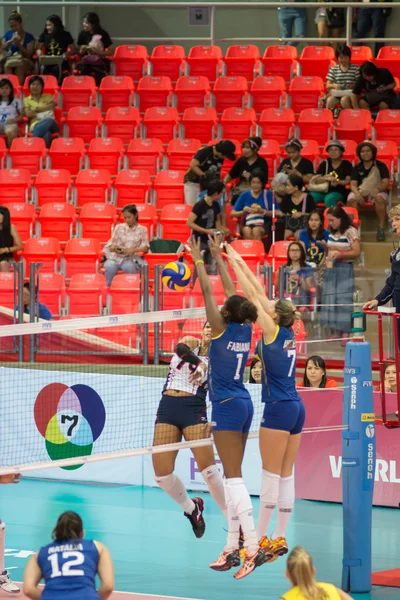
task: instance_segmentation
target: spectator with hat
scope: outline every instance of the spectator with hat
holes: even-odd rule
[[[225,186],[232,180],[239,179],[238,183],[232,188],[231,195],[231,203],[234,204],[241,194],[250,189],[250,176],[254,171],[261,172],[266,183],[268,180],[268,165],[266,160],[262,157],[260,157],[258,153],[262,145],[262,139],[259,137],[250,137],[243,141],[242,146],[243,156],[238,158],[227,175],[224,180]]]
[[[332,140],[327,147],[328,158],[320,163],[316,176],[311,179],[309,186],[309,190],[316,203],[324,203],[327,208],[334,206],[339,202],[345,202],[348,194],[346,187],[350,184],[350,180],[353,167],[350,161],[341,159],[345,150],[342,143],[338,140]]]

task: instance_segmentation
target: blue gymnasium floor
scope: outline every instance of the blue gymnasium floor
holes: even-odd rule
[[[6,565],[14,581],[21,581],[28,555],[49,541],[52,529],[60,513],[66,510],[74,510],[83,517],[87,537],[97,539],[107,545],[113,557],[116,571],[116,589],[125,592],[209,600],[229,600],[240,597],[249,600],[277,600],[288,588],[284,573],[285,562],[283,558],[270,565],[265,565],[244,580],[236,582],[232,577],[233,572],[215,573],[207,566],[222,550],[225,538],[225,520],[209,496],[205,493],[207,530],[202,540],[196,540],[187,521],[180,510],[161,490],[129,486],[114,487],[30,480],[26,479],[18,485],[1,485],[0,516],[7,523],[6,552]],[[341,506],[297,500],[288,535],[290,545],[301,543],[312,553],[320,579],[340,585],[342,537],[342,523]],[[373,517],[373,568],[379,570],[400,567],[399,510],[376,508]],[[399,600],[400,591],[393,588],[374,588],[371,594],[356,595],[361,600]],[[258,499],[253,498],[256,514],[258,511]],[[2,593],[1,598],[11,595]]]

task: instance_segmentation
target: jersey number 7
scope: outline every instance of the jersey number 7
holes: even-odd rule
[[[287,353],[289,358],[291,358],[291,362],[288,374],[288,377],[292,377],[296,361],[296,350],[294,349],[290,350],[289,349]]]

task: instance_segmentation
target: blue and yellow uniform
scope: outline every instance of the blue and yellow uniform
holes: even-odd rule
[[[41,596],[41,600],[97,600],[101,599],[96,590],[95,579],[100,556],[97,547],[92,540],[78,540],[56,541],[41,548],[38,554],[38,564],[45,581],[45,588]]]
[[[326,600],[340,600],[340,595],[336,587],[333,584],[317,582],[317,586],[326,593]],[[306,596],[301,593],[299,587],[296,586],[282,596],[280,600],[307,600]]]
[[[262,400],[265,404],[261,426],[272,429],[287,431],[293,434],[301,433],[305,419],[305,408],[296,387],[296,347],[295,336],[292,328],[282,327],[277,325],[274,337],[267,345],[263,338],[259,344],[257,353],[260,357],[263,365],[262,388]]]
[[[243,382],[244,373],[251,345],[252,329],[250,323],[242,323],[230,322],[224,332],[212,340],[209,351],[209,361],[208,380],[209,396],[212,403],[212,420],[213,430],[228,430],[248,433],[251,425],[254,410],[250,395]]]

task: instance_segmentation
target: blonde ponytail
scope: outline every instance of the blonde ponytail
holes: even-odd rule
[[[314,581],[313,563],[310,554],[303,548],[297,545],[291,552],[287,561],[287,569],[293,585],[298,587],[301,594],[308,600],[329,600],[329,595]]]

